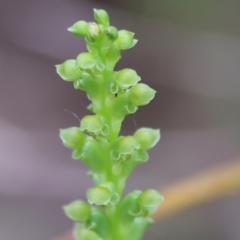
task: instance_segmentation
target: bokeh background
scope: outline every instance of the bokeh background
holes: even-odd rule
[[[129,115],[124,123],[123,134],[133,133],[137,127],[147,126],[161,128],[162,140],[151,152],[149,162],[138,167],[129,179],[127,191],[137,188],[141,189],[149,187],[159,188],[200,171],[236,159],[240,154],[240,2],[235,0],[133,0],[129,1],[103,0],[88,1],[80,0],[44,0],[40,1],[28,0],[0,0],[0,240],[48,240],[71,229],[73,223],[64,216],[61,206],[75,199],[85,198],[85,192],[92,184],[86,175],[86,167],[82,164],[71,160],[70,151],[63,147],[58,137],[58,129],[78,125],[80,121],[69,112],[75,113],[80,120],[87,113],[86,108],[88,101],[84,93],[75,91],[70,83],[63,82],[55,72],[54,65],[75,57],[86,49],[83,40],[68,33],[66,29],[78,20],[93,21],[92,8],[103,8],[109,12],[112,25],[135,32],[139,42],[135,48],[124,52],[116,69],[127,67],[135,69],[146,83],[157,90],[156,98],[151,104],[142,108],[134,115]],[[235,195],[196,208],[158,222],[147,231],[144,239],[181,240],[240,240],[240,195]]]

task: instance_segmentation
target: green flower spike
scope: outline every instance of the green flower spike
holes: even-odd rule
[[[139,129],[132,135],[120,136],[122,123],[127,114],[134,114],[139,107],[147,104],[154,98],[156,91],[145,84],[139,82],[141,78],[134,69],[127,68],[117,71],[113,68],[121,58],[121,51],[131,48],[138,42],[134,37],[134,33],[126,30],[119,30],[110,24],[108,13],[101,9],[94,9],[94,18],[96,22],[79,21],[67,29],[74,35],[84,37],[87,50],[77,55],[76,60],[70,59],[56,66],[57,72],[63,80],[73,83],[74,88],[85,92],[90,103],[87,109],[92,113],[81,118],[80,126],[60,130],[60,137],[64,145],[72,150],[72,158],[84,163],[89,170],[88,175],[95,184],[86,192],[88,203],[81,200],[75,201],[63,207],[67,216],[75,222],[75,240],[140,240],[151,221],[150,216],[164,198],[157,191],[152,189],[142,191],[136,190],[123,196],[126,180],[138,164],[144,163],[149,160],[148,150],[157,144],[160,137],[160,130],[143,127]]]

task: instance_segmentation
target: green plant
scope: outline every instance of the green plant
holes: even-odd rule
[[[79,54],[76,59],[68,60],[61,64],[56,66],[58,74],[66,81],[73,82],[74,88],[85,91],[91,103],[87,108],[93,114],[83,117],[78,126],[60,130],[60,136],[64,145],[73,150],[72,158],[83,161],[90,169],[89,174],[96,185],[87,191],[88,203],[78,200],[64,206],[65,213],[76,222],[74,233],[76,239],[83,240],[140,240],[146,227],[153,221],[149,218],[163,199],[157,190],[147,189],[143,191],[137,190],[127,194],[123,199],[122,195],[127,177],[137,165],[148,160],[148,155],[147,151],[157,143],[160,137],[160,131],[148,128],[140,128],[131,136],[119,136],[122,122],[127,114],[134,114],[139,107],[147,104],[154,98],[156,91],[145,84],[138,83],[141,79],[135,71],[128,68],[118,71],[114,71],[114,67],[121,57],[121,50],[132,48],[138,42],[134,37],[134,33],[124,30],[119,31],[109,24],[109,17],[106,11],[94,9],[94,17],[97,23],[80,21],[67,29],[75,35],[84,37],[88,51]]]

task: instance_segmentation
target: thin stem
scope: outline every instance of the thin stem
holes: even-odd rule
[[[158,220],[177,213],[196,206],[212,201],[219,198],[229,196],[240,193],[240,159],[237,160],[230,163],[227,163],[209,170],[206,170],[181,181],[179,181],[168,186],[161,190],[161,191],[165,198],[165,200],[160,206],[152,217],[156,220]]]

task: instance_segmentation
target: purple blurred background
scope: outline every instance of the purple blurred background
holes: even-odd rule
[[[213,166],[238,158],[240,153],[240,2],[233,0],[182,0],[136,0],[128,1],[106,0],[99,1],[70,0],[33,1],[27,0],[0,0],[0,184],[0,240],[47,240],[72,228],[72,222],[65,217],[61,209],[62,205],[79,198],[85,199],[85,192],[92,184],[86,175],[87,170],[83,164],[72,160],[68,149],[63,147],[58,137],[58,129],[78,125],[79,121],[69,112],[73,112],[80,118],[87,114],[86,108],[88,101],[84,93],[75,91],[72,85],[61,80],[55,72],[54,65],[75,57],[85,49],[83,40],[75,37],[65,30],[78,20],[93,21],[92,8],[103,8],[109,12],[112,25],[135,32],[139,42],[135,48],[124,52],[117,69],[127,67],[135,69],[146,83],[158,91],[155,100],[134,115],[129,115],[124,123],[123,134],[135,132],[136,127],[146,126],[161,128],[162,138],[158,146],[151,151],[149,162],[138,167],[129,179],[127,191],[137,188],[141,189],[149,187],[160,188],[167,184]],[[145,239],[180,240],[240,240],[240,195],[220,200],[177,215],[157,223],[146,232]]]

